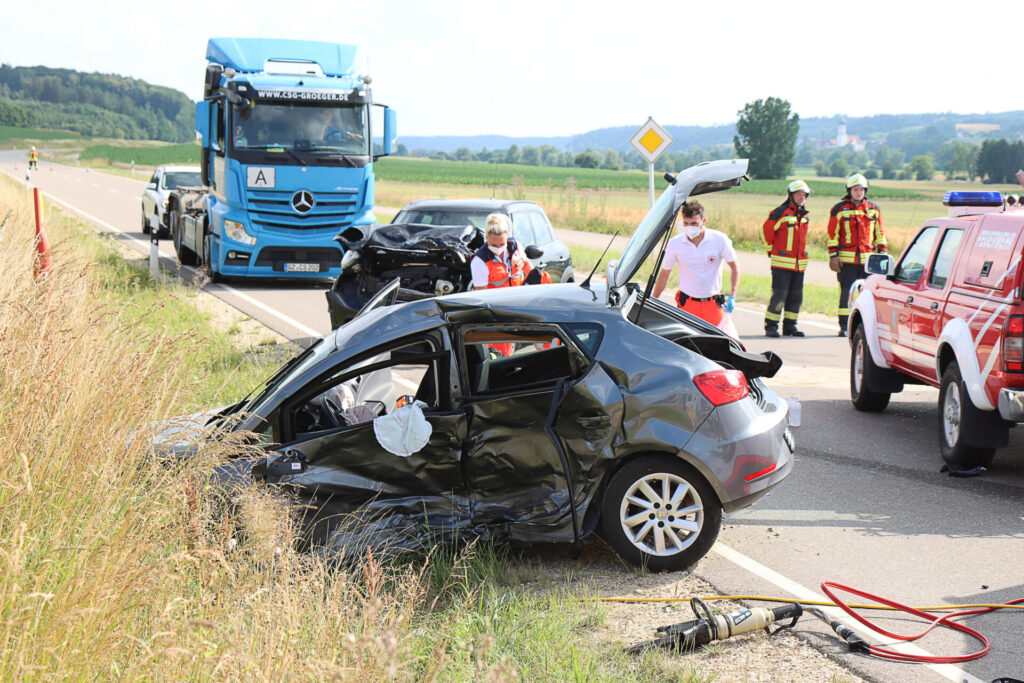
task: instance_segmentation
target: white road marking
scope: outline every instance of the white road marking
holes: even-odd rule
[[[110,188],[107,190],[113,193],[120,193],[120,191],[116,189]]]
[[[214,286],[222,290],[226,291],[261,310],[277,318],[297,330],[319,340],[323,336],[320,332],[292,318],[246,294],[228,285],[219,284]],[[87,220],[125,237],[129,240],[148,252],[150,242],[141,240],[131,235],[107,222],[92,215],[45,192],[43,194],[51,201],[79,215]]]
[[[834,332],[838,332],[839,329],[838,324],[831,324],[810,320],[799,320],[799,326],[805,326],[814,327],[827,330]],[[745,313],[757,315],[763,318],[765,312],[753,309],[747,309],[743,307],[737,307],[733,310]]]
[[[745,570],[773,584],[780,589],[789,593],[801,600],[829,600],[822,594],[811,590],[718,541],[711,549],[715,553]],[[967,683],[986,683],[952,664],[924,664],[929,668],[951,681]],[[837,607],[821,607],[828,613],[873,642],[878,642],[878,636],[852,619]],[[910,643],[886,643],[885,647],[899,652],[921,656],[933,656],[929,652]]]

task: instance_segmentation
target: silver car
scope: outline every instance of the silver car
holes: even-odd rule
[[[141,229],[144,234],[149,234],[154,227],[159,229],[161,235],[169,235],[169,228],[167,210],[168,196],[171,191],[183,187],[198,187],[202,186],[199,166],[175,166],[167,165],[156,168],[141,197]]]

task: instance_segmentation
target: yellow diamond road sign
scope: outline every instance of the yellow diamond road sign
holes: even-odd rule
[[[636,132],[630,140],[630,144],[651,164],[671,145],[674,140],[671,135],[650,117],[647,122]]]

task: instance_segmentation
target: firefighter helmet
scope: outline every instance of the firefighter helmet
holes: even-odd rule
[[[859,173],[855,173],[848,178],[846,182],[846,187],[848,190],[854,187],[859,186],[865,188],[865,190],[870,186],[865,176]]]
[[[810,195],[812,191],[811,190],[807,183],[802,180],[795,180],[787,186],[787,193],[791,194],[798,191],[802,191]]]

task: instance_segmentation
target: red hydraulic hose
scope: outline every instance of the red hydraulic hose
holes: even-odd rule
[[[822,591],[841,609],[869,629],[883,636],[906,642],[914,641],[921,638],[935,628],[941,626],[959,631],[977,640],[983,645],[982,649],[969,654],[953,656],[928,656],[907,654],[875,646],[870,646],[870,653],[876,656],[898,661],[938,664],[948,664],[965,662],[981,658],[990,650],[990,642],[981,632],[951,620],[960,617],[988,613],[999,608],[991,607],[954,611],[940,615],[933,615],[910,606],[903,605],[894,601],[834,582],[826,581],[821,584]],[[918,617],[930,623],[921,633],[910,635],[906,635],[890,632],[878,626],[859,614],[836,596],[834,590],[847,593],[885,605]],[[1006,605],[1014,605],[1024,602],[1024,597],[1004,603]]]

